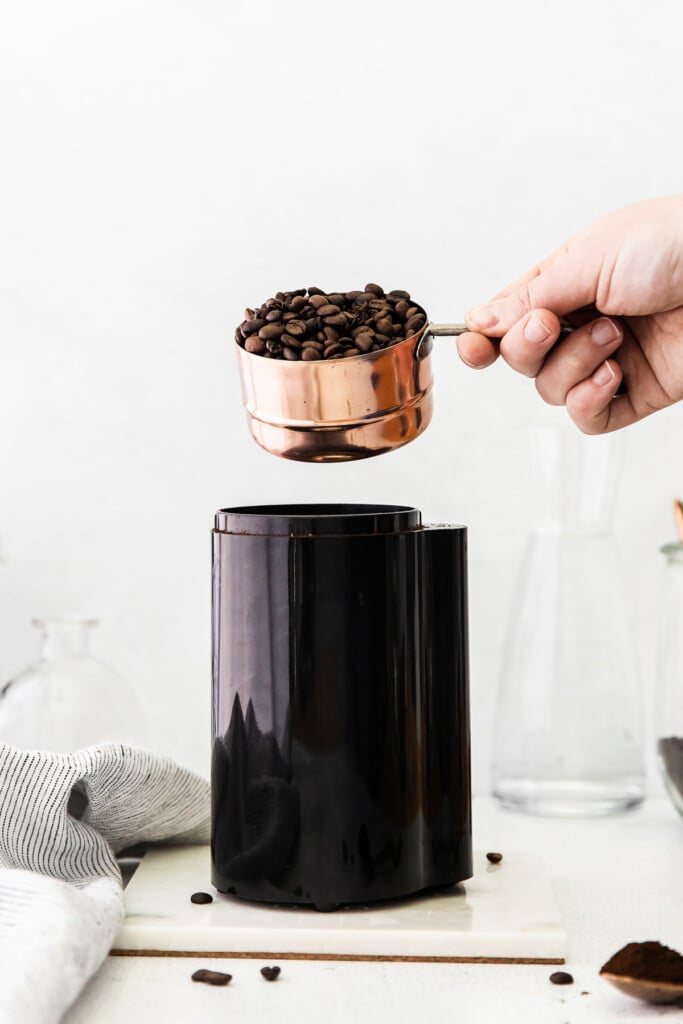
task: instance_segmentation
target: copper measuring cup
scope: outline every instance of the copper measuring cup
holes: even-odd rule
[[[277,456],[305,462],[341,462],[370,457],[402,447],[422,434],[431,421],[433,409],[431,352],[433,337],[458,336],[469,329],[463,324],[427,324],[415,334],[380,350],[345,359],[316,360],[308,362],[265,359],[260,355],[250,353],[236,344],[243,399],[251,435],[262,448]],[[562,332],[570,332],[573,328],[563,325]]]
[[[265,359],[236,345],[243,399],[250,432],[258,444],[271,453],[289,459],[312,462],[334,462],[365,458],[396,449],[418,437],[431,421],[433,408],[431,353],[433,336],[457,336],[466,330],[465,324],[445,325],[428,324],[415,334],[383,349],[348,359],[317,360],[309,362]]]

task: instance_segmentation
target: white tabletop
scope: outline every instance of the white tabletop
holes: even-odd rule
[[[259,973],[262,962],[248,959],[110,957],[65,1018],[64,1024],[137,1024],[195,1022],[223,1024],[228,1018],[249,1024],[277,1018],[278,1024],[323,1024],[381,1022],[413,1024],[421,1018],[426,1022],[549,1024],[650,1020],[676,1011],[645,1006],[618,993],[598,977],[599,967],[618,949],[629,941],[658,940],[683,952],[683,823],[665,797],[656,797],[634,811],[616,817],[590,820],[537,819],[501,810],[492,800],[481,798],[474,801],[474,836],[477,849],[528,849],[540,853],[553,882],[568,933],[567,969],[575,977],[574,985],[559,987],[548,983],[552,966],[283,961],[280,980],[267,984]],[[230,972],[234,978],[228,987],[212,987],[191,982],[190,974],[200,966]]]

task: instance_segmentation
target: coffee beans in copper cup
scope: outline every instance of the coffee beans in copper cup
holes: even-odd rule
[[[344,292],[326,292],[316,287],[279,291],[260,305],[245,310],[245,318],[235,332],[236,343],[248,352],[265,358],[292,361],[310,361],[347,358],[379,351],[420,332],[428,321],[423,308],[412,300],[408,291],[397,289],[386,292],[379,284],[368,283],[364,289]]]
[[[465,325],[430,325],[424,308],[404,289],[384,290],[379,284],[369,283],[362,289],[347,291],[324,291],[317,287],[280,291],[259,305],[245,309],[245,318],[235,331],[236,348],[244,405],[250,432],[259,445],[272,454],[299,461],[330,462],[364,458],[397,449],[419,436],[431,421],[433,380],[430,358],[433,334],[458,334]]]

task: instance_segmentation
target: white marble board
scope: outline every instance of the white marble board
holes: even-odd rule
[[[564,962],[565,934],[550,882],[538,857],[524,852],[506,852],[502,864],[490,865],[483,853],[476,853],[473,879],[444,893],[432,893],[366,908],[349,908],[330,913],[246,901],[216,892],[210,882],[209,847],[202,846],[150,849],[125,890],[126,917],[112,950],[118,954],[244,956],[333,959],[409,959],[498,962]],[[211,892],[215,901],[206,905],[191,904],[189,895],[199,890]]]

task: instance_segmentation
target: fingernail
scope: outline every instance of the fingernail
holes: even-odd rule
[[[538,344],[547,340],[551,333],[551,331],[535,313],[531,313],[524,327],[524,336],[526,340],[531,343]]]
[[[621,331],[615,322],[607,318],[600,318],[591,326],[591,338],[597,345],[606,346],[620,337]]]
[[[604,386],[614,381],[616,375],[609,362],[605,361],[594,373],[592,379],[594,383],[600,386]]]
[[[489,305],[483,305],[470,310],[466,315],[466,322],[469,328],[475,330],[484,330],[495,326],[498,322],[499,318]]]

